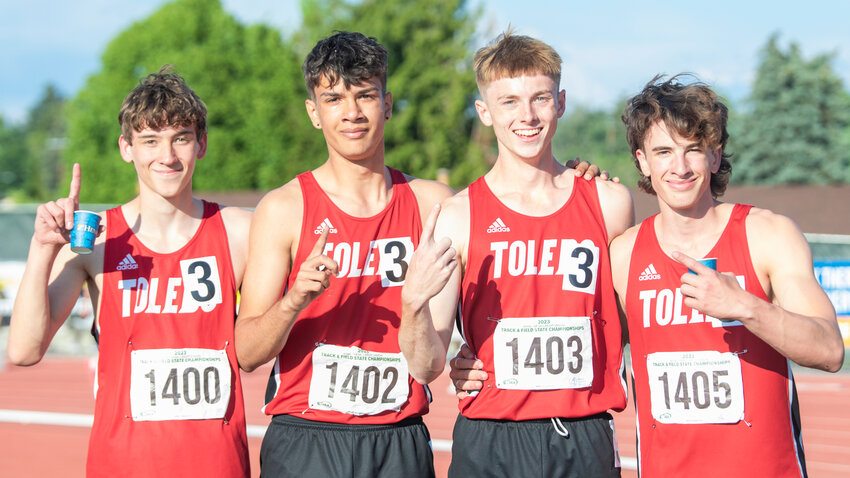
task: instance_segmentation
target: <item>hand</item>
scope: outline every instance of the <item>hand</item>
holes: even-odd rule
[[[81,184],[81,166],[75,162],[72,171],[69,196],[39,205],[37,209],[34,227],[34,239],[44,245],[63,245],[70,242],[70,233],[73,228],[74,212],[79,208],[79,195]]]
[[[483,381],[487,379],[488,375],[483,369],[483,362],[475,357],[468,345],[464,343],[461,347],[456,356],[450,362],[451,369],[450,374],[458,399],[462,399],[470,396],[470,392],[479,390],[483,388]]]
[[[443,238],[439,242],[435,241],[433,235],[441,207],[438,203],[433,208],[424,225],[418,246],[413,253],[402,291],[402,297],[404,302],[416,308],[422,307],[445,287],[457,265],[457,255],[455,249],[451,247],[452,243],[449,238]]]
[[[755,298],[741,287],[733,273],[720,273],[681,252],[673,251],[672,258],[690,269],[694,273],[688,272],[681,277],[682,285],[680,289],[684,297],[683,304],[704,314],[722,320],[738,320],[745,317],[750,309],[747,305],[748,301]]]
[[[329,233],[329,228],[325,228],[307,258],[300,267],[293,285],[284,297],[296,311],[301,311],[330,286],[330,276],[338,274],[338,264],[323,253]]]
[[[589,180],[598,176],[600,180],[610,180],[608,171],[600,171],[598,166],[585,161],[581,161],[580,158],[574,158],[566,163],[566,167],[575,169],[575,175],[578,176],[584,175],[584,179]],[[621,182],[619,177],[613,177],[612,181],[617,183]]]

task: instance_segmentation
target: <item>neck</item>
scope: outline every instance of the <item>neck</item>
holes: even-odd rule
[[[193,198],[190,190],[187,194],[172,198],[165,198],[155,195],[141,194],[123,206],[122,210],[132,230],[143,243],[152,250],[159,252],[169,252],[179,249],[195,234],[203,214],[203,202],[199,199]]]
[[[675,210],[659,199],[660,213],[655,222],[655,228],[659,243],[668,254],[674,250],[678,250],[694,257],[698,258],[709,252],[716,242],[725,227],[728,217],[721,209],[723,204],[708,195],[709,204],[702,204],[698,207],[690,208],[683,210]]]
[[[312,172],[315,178],[325,192],[339,208],[351,215],[358,217],[368,217],[378,213],[385,208],[391,198],[392,192],[392,182],[390,173],[382,161],[336,161],[330,160]]]

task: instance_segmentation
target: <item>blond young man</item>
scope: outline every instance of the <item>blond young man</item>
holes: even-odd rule
[[[666,80],[657,76],[628,102],[623,118],[636,167],[640,170],[640,188],[657,196],[661,213],[628,230],[611,244],[612,269],[620,304],[627,317],[638,424],[638,464],[641,477],[698,476],[748,477],[753,476],[806,477],[798,404],[790,363],[835,372],[842,366],[844,350],[833,307],[814,277],[810,250],[803,235],[790,219],[760,208],[719,202],[732,172],[727,151],[727,108],[709,87],[698,82],[684,83],[681,76]],[[714,269],[699,263],[698,258],[716,259]]]
[[[561,59],[551,47],[538,40],[508,32],[476,53],[474,62],[481,99],[475,105],[482,123],[495,129],[499,153],[495,166],[484,176],[444,203],[429,217],[402,291],[403,314],[399,341],[413,376],[421,383],[432,382],[443,370],[459,297],[461,301],[461,331],[486,374],[482,390],[460,401],[460,414],[455,427],[450,476],[620,476],[610,410],[622,410],[626,402],[620,325],[608,261],[608,243],[633,223],[633,205],[627,189],[616,183],[582,180],[556,160],[550,145],[564,108],[565,92],[559,89]]]
[[[8,355],[19,366],[39,363],[55,333],[67,318],[85,282],[96,312],[93,332],[99,344],[96,402],[87,463],[87,476],[199,476],[248,477],[250,473],[241,385],[234,346],[235,297],[245,269],[250,212],[203,201],[192,196],[192,175],[197,162],[207,153],[206,107],[179,75],[164,69],[145,78],[125,99],[118,117],[123,132],[118,141],[122,158],[137,170],[139,193],[132,201],[102,213],[103,232],[97,239],[91,254],[79,255],[70,250],[69,237],[81,187],[80,165],[74,165],[69,197],[39,205],[26,267],[16,300],[10,327]]]

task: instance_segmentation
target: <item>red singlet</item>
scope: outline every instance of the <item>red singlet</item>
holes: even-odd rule
[[[98,339],[99,343],[96,402],[87,463],[87,476],[151,476],[249,477],[249,462],[241,382],[234,349],[235,282],[226,232],[217,204],[205,203],[203,221],[193,237],[177,252],[166,254],[153,252],[142,244],[129,227],[120,207],[107,210],[103,284],[100,300]]]
[[[612,409],[623,410],[626,402],[621,330],[610,271],[607,233],[594,181],[575,180],[572,195],[559,210],[549,216],[533,217],[515,212],[503,204],[481,178],[468,187],[471,217],[467,267],[462,285],[462,309],[463,331],[468,344],[483,363],[488,376],[477,396],[464,399],[459,404],[461,413],[468,418],[522,420],[556,417],[585,417]]]
[[[629,269],[626,301],[638,424],[638,456],[641,477],[699,476],[712,477],[799,477],[805,475],[797,397],[788,360],[737,322],[725,323],[703,315],[685,306],[679,289],[686,267],[668,257],[662,250],[656,237],[653,215],[642,223],[633,248]],[[707,257],[717,257],[717,271],[733,272],[746,290],[763,300],[767,300],[752,264],[744,225],[751,206],[735,205],[725,230]]]
[[[409,262],[422,230],[417,200],[402,173],[388,167],[393,181],[392,196],[386,208],[375,216],[363,218],[349,215],[336,206],[319,185],[310,171],[297,176],[303,193],[304,209],[300,240],[289,278],[288,287],[294,282],[297,272],[325,228],[330,229],[324,253],[339,264],[339,276],[331,278],[331,286],[300,313],[275,364],[267,390],[265,413],[270,415],[289,414],[312,420],[349,424],[392,424],[409,417],[427,414],[429,399],[427,389],[410,378],[398,344],[401,304],[400,294]]]

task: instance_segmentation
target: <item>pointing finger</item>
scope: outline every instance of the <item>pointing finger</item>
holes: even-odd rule
[[[422,233],[420,237],[420,242],[424,243],[433,241],[433,235],[438,216],[441,208],[440,204],[435,204],[428,216],[424,225]]]
[[[68,199],[70,200],[65,208],[65,220],[67,229],[71,229],[73,226],[73,219],[74,211],[79,208],[79,194],[81,187],[81,167],[78,163],[74,163],[72,170],[72,176],[69,191]]]
[[[326,244],[329,233],[329,227],[325,227],[322,232],[320,236],[316,242],[311,252],[310,257],[322,255]]]

